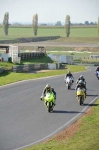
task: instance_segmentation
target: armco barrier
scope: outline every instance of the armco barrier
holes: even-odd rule
[[[0,73],[4,72],[3,71],[3,67],[0,67]]]
[[[34,70],[47,69],[48,69],[48,65],[46,64],[27,64],[27,65],[13,66],[12,69],[13,72],[29,72]]]

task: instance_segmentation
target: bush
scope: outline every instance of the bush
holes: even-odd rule
[[[10,56],[8,59],[8,62],[12,62],[12,58]]]

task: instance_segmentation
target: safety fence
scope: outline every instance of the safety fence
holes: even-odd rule
[[[3,71],[3,67],[0,67],[0,73],[4,72]]]
[[[39,58],[44,56],[46,54],[42,52],[32,52],[30,53],[20,53],[19,52],[18,57],[21,57],[21,60],[24,60],[32,58]]]
[[[13,66],[12,69],[13,72],[30,72],[35,70],[48,69],[48,64],[27,64],[25,65]]]

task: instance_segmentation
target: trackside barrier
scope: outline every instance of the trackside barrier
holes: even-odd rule
[[[25,65],[13,66],[12,69],[13,72],[28,72],[36,70],[44,69],[48,69],[48,64],[29,64]]]
[[[3,67],[0,67],[0,73],[4,72],[3,71]]]
[[[44,56],[46,54],[42,52],[33,52],[31,53],[19,53],[18,56],[19,58],[20,56],[21,60],[31,59],[40,58]]]

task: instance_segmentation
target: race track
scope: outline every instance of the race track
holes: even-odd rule
[[[80,73],[76,73],[74,74],[75,82],[81,74],[85,77],[87,84],[87,95],[88,95],[83,106],[80,106],[75,96],[75,91],[74,89],[76,84],[74,81],[74,84],[72,88],[72,90],[67,90],[67,87],[65,86],[64,79],[64,75],[60,76],[46,78],[35,80],[30,80],[13,84],[1,87],[0,88],[0,150],[15,150],[21,149],[30,145],[36,144],[45,140],[46,139],[51,137],[70,125],[72,123],[78,118],[85,113],[88,108],[92,106],[98,96],[99,90],[99,82],[95,76],[94,73],[95,68],[94,67],[89,70],[85,72]],[[39,98],[41,95],[42,91],[44,87],[47,83],[50,83],[57,93],[57,97],[56,106],[55,105],[54,110],[52,113],[48,113],[46,108],[44,104]]]
[[[90,43],[72,43],[60,42],[56,42],[48,41],[50,42],[46,41],[43,41],[39,42],[35,42],[21,43],[17,43],[13,45],[20,46],[42,46],[47,47],[45,46],[50,46],[55,47],[53,46],[58,47],[56,46],[61,47],[98,47],[99,46],[98,42],[97,44],[95,43],[96,44]]]

